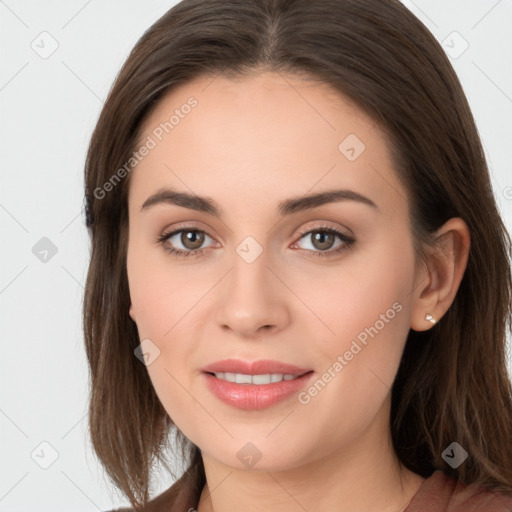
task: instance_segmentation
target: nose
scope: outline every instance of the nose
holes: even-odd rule
[[[222,281],[216,316],[217,324],[223,329],[240,338],[256,338],[262,335],[274,334],[286,328],[290,320],[290,316],[286,301],[290,296],[290,292],[278,277],[276,270],[269,267],[269,262],[264,252],[251,263],[245,260],[236,253],[233,259],[233,266],[231,270]]]

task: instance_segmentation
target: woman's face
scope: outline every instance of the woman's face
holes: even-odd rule
[[[127,269],[131,298],[130,317],[136,322],[151,381],[166,411],[180,430],[208,456],[233,468],[278,471],[318,460],[340,449],[353,454],[372,450],[389,428],[390,392],[411,323],[417,282],[406,191],[396,177],[382,133],[373,121],[329,86],[290,75],[264,73],[235,81],[221,76],[196,80],[167,94],[143,125],[138,163],[130,175]],[[245,368],[245,374],[277,374],[272,378],[238,377],[239,383],[226,382],[233,375],[209,375],[204,368],[229,358],[248,362],[271,360],[270,366]],[[216,370],[244,374],[244,368],[230,367],[221,362]],[[183,229],[159,243],[159,237]],[[186,257],[170,251],[194,251]],[[200,196],[203,200],[186,200],[185,195]],[[300,369],[279,368],[279,363],[292,365]],[[334,195],[308,199],[330,191]],[[150,198],[168,188],[169,194]],[[280,381],[287,372],[295,378]],[[209,200],[218,211],[204,205]]]

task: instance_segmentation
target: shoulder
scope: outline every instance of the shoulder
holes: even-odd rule
[[[184,512],[195,509],[198,504],[200,495],[202,488],[198,487],[194,478],[194,474],[187,471],[174,484],[157,496],[149,501],[143,509],[143,512],[171,512],[175,511]],[[128,507],[109,510],[104,512],[135,512],[134,508]]]
[[[437,470],[424,481],[404,512],[512,512],[512,496],[508,496],[496,491],[490,490],[480,485],[474,484],[466,485],[444,474],[441,470]]]

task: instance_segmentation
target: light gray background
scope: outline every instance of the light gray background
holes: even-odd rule
[[[44,512],[104,510],[127,503],[114,491],[93,456],[87,434],[88,377],[81,328],[81,302],[90,246],[83,218],[83,165],[88,141],[110,86],[133,45],[147,28],[177,2],[157,0],[115,2],[54,0],[45,2],[0,0],[0,99],[1,117],[0,228],[1,236],[0,299],[2,346],[2,378],[0,389],[1,466],[0,471],[0,512],[27,510]],[[403,0],[444,45],[461,80],[476,119],[490,165],[495,194],[509,230],[512,225],[512,66],[512,0]],[[32,251],[43,236],[51,240],[58,252],[43,262]],[[155,492],[165,489],[171,483],[163,478]],[[59,44],[55,52],[48,56],[53,44]],[[470,45],[464,53],[464,40]]]

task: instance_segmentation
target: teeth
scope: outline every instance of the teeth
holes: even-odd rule
[[[252,381],[252,377],[249,375],[239,374],[235,374],[235,382],[241,384],[250,384]]]
[[[238,373],[222,372],[218,372],[214,374],[217,378],[231,382],[243,384],[254,384],[261,385],[279,382],[283,380],[291,380],[299,376],[291,374],[274,374],[252,375],[242,374]]]

